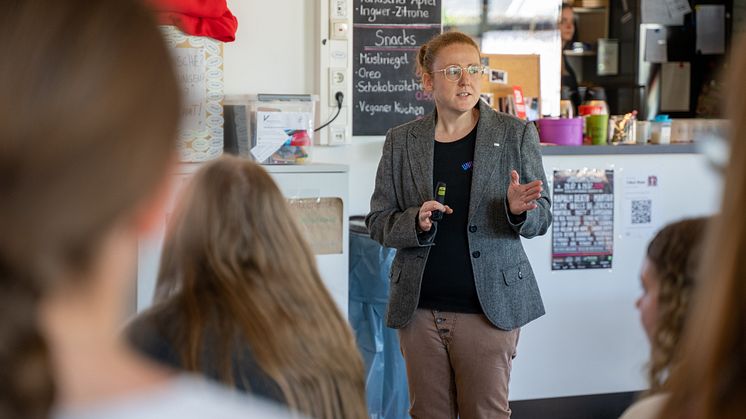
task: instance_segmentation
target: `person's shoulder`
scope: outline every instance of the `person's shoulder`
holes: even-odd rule
[[[201,418],[222,419],[255,418],[278,419],[296,417],[286,408],[239,392],[233,391],[203,379],[185,374],[181,374],[157,389],[128,397],[124,397],[95,406],[73,411],[59,412],[52,419],[91,419],[104,417],[108,419],[127,419],[131,418],[148,419],[178,418],[183,419]]]
[[[162,307],[154,306],[138,315],[129,321],[124,330],[124,334],[129,343],[136,349],[149,357],[166,364],[175,367],[179,366],[179,357],[172,341],[169,335],[174,327],[174,323],[168,317],[166,312]]]
[[[410,121],[394,127],[390,129],[388,134],[391,138],[398,139],[405,139],[410,131],[414,130],[418,130],[432,123],[433,114],[432,113],[421,118]]]
[[[529,122],[512,115],[506,113],[500,112],[491,108],[485,109],[481,108],[480,111],[483,112],[483,119],[488,119],[497,124],[504,124],[511,128],[520,129],[524,129]]]
[[[656,419],[668,399],[668,394],[662,393],[664,394],[655,394],[639,400],[630,406],[619,419]]]

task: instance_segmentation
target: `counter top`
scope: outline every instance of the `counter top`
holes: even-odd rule
[[[318,163],[312,162],[312,163],[293,165],[261,165],[268,173],[345,173],[349,171],[349,166],[344,164],[322,163]],[[203,162],[179,163],[177,174],[193,174],[200,168]]]
[[[621,145],[581,146],[564,146],[542,145],[541,148],[542,155],[595,155],[628,154],[695,154],[699,153],[698,147],[693,143],[682,143],[680,144],[674,144],[658,145],[654,144],[646,145]]]

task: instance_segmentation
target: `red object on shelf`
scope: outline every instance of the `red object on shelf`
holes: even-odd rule
[[[519,86],[513,86],[513,93],[515,105],[515,111],[517,117],[524,120],[527,118],[526,109],[522,88]]]
[[[300,130],[293,133],[290,142],[290,146],[311,146],[311,139],[309,136],[307,131],[303,130]]]
[[[234,42],[238,23],[236,18],[230,11],[225,0],[149,0],[156,12],[160,24],[175,25],[183,32],[189,35],[209,37],[224,42]]]

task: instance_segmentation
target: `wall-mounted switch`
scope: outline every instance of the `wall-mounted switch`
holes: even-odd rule
[[[347,18],[347,0],[330,0],[330,18],[335,19],[343,19]]]
[[[344,40],[348,38],[349,27],[349,23],[345,20],[330,20],[330,38],[333,39]]]

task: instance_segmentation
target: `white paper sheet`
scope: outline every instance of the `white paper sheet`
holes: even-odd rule
[[[667,48],[666,33],[665,29],[646,29],[645,42],[644,60],[653,63],[658,63],[667,62]]]
[[[618,40],[608,39],[598,39],[597,64],[597,75],[618,75],[618,65],[619,45]]]
[[[689,111],[690,99],[690,79],[691,67],[689,62],[662,63],[661,86],[661,111]]]
[[[622,211],[623,216],[622,225],[622,235],[628,237],[637,237],[648,238],[661,226],[660,177],[654,173],[645,175],[632,175],[624,178],[622,192],[623,196]]]
[[[696,50],[701,54],[723,54],[725,51],[725,5],[698,5],[696,9]]]
[[[692,11],[688,0],[666,0],[667,5],[669,12],[672,16],[682,16]]]
[[[306,130],[310,128],[311,114],[307,112],[257,112],[257,141],[255,146],[251,150],[252,154],[258,162],[263,162],[268,158],[284,144],[288,140],[290,136],[285,130]]]
[[[683,25],[684,18],[684,14],[672,14],[668,2],[659,0],[641,0],[642,23],[647,23],[673,26],[678,25]]]

